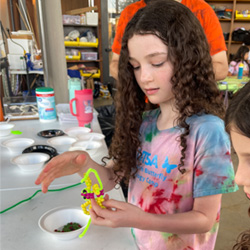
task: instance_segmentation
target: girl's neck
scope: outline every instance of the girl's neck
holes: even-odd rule
[[[176,119],[179,115],[179,113],[175,108],[173,104],[173,101],[170,102],[172,103],[164,104],[160,105],[160,108],[161,112],[158,118],[157,123],[157,127],[159,130],[163,130],[171,128],[177,125],[176,120]]]

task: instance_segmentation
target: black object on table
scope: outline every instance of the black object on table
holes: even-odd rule
[[[38,134],[36,135],[46,138],[50,138],[58,136],[61,136],[65,134],[62,130],[52,129],[50,130],[46,130],[38,132]]]
[[[24,154],[25,153],[32,153],[36,152],[48,154],[50,157],[51,158],[47,161],[49,161],[54,157],[58,155],[58,153],[56,149],[50,146],[46,145],[34,145],[29,147],[25,149],[24,149],[22,153]]]

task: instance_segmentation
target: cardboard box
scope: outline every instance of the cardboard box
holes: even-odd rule
[[[12,34],[11,37],[13,39],[25,39],[32,40],[32,35],[26,34]]]
[[[86,12],[86,21],[87,25],[93,25],[97,26],[98,24],[98,13],[96,12]]]
[[[7,56],[9,64],[9,69],[14,70],[26,70],[26,66],[24,57],[22,55],[18,55],[8,54]]]
[[[31,53],[32,51],[33,45],[33,41],[29,39],[9,39],[8,37],[7,42],[8,46],[9,54],[18,55],[24,55],[24,51],[25,49],[26,53]]]

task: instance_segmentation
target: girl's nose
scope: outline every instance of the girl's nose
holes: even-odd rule
[[[146,83],[150,81],[152,81],[153,77],[152,78],[152,74],[149,68],[147,67],[141,67],[141,71],[140,78],[141,82]]]
[[[243,186],[250,187],[250,176],[247,175],[249,175],[249,171],[247,172],[246,170],[250,167],[248,166],[243,165],[245,164],[241,164],[239,163],[235,176],[235,181],[238,185]]]

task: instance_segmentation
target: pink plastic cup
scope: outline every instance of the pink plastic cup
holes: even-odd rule
[[[93,93],[92,89],[84,89],[82,90],[75,90],[75,98],[71,99],[70,102],[70,110],[72,115],[77,117],[79,126],[82,127],[87,126],[88,128],[93,118]],[[73,108],[73,102],[75,102],[76,112],[77,113],[74,113]]]

